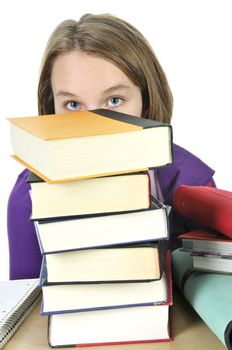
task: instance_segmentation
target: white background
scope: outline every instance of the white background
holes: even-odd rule
[[[28,116],[37,114],[37,101],[36,92],[39,67],[43,51],[49,35],[60,21],[70,18],[77,19],[84,13],[110,13],[123,18],[135,25],[147,38],[153,47],[166,73],[173,92],[175,102],[173,119],[174,135],[174,141],[194,153],[216,170],[215,179],[218,187],[232,191],[231,145],[232,113],[232,54],[231,50],[232,34],[232,13],[230,0],[144,0],[136,1],[116,0],[65,0],[61,1],[1,0],[0,7],[0,43],[1,47],[0,60],[0,143],[1,169],[0,192],[0,280],[8,278],[8,252],[6,222],[6,214],[7,200],[11,189],[18,175],[23,169],[10,158],[11,150],[9,138],[9,126],[6,118],[12,116]]]

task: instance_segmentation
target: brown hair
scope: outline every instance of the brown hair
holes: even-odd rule
[[[72,51],[77,49],[87,53],[97,55],[110,61],[120,68],[141,90],[143,102],[143,108],[142,117],[170,123],[172,112],[173,102],[170,88],[164,72],[150,45],[140,32],[130,24],[123,20],[108,14],[98,15],[87,14],[81,17],[79,21],[71,20],[66,20],[60,23],[49,38],[42,62],[38,87],[38,114],[55,114],[53,94],[51,84],[51,74],[54,61],[60,54]]]

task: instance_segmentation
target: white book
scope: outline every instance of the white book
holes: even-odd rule
[[[34,221],[41,252],[44,254],[90,248],[107,246],[111,246],[119,244],[140,243],[164,239],[168,239],[169,233],[168,208],[156,199],[152,197],[150,208],[146,210],[128,212],[114,213],[107,215],[103,215],[80,217],[75,217],[67,219],[48,220]]]
[[[36,304],[40,300],[41,294],[41,289],[38,285],[38,279],[23,279],[19,280],[0,281],[0,348],[2,348],[5,344],[8,341],[31,311]]]

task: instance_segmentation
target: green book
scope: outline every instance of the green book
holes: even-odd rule
[[[183,252],[178,249],[172,252],[173,277],[174,281],[181,290],[186,298],[195,310],[207,325],[224,344],[229,350],[232,350],[232,300],[231,296],[232,284],[232,276],[227,274],[222,274],[206,272],[192,271],[192,257],[189,252]]]

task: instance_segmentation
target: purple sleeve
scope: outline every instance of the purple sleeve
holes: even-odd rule
[[[174,162],[170,166],[161,168],[157,170],[157,175],[164,199],[164,203],[170,205],[172,209],[170,217],[170,248],[173,250],[180,246],[180,240],[176,239],[179,234],[200,228],[199,224],[195,223],[190,220],[183,217],[178,214],[173,207],[173,200],[174,194],[178,186],[183,184],[195,186],[211,186],[216,187],[213,178],[214,170],[212,169],[197,157],[181,147],[174,144]]]
[[[214,179],[213,181],[214,170],[212,169],[197,157],[183,148],[174,144],[173,150],[174,160],[173,164],[169,166],[158,169],[157,174],[160,186],[162,190],[163,196],[166,204],[173,205],[173,197],[177,187],[182,184],[189,185],[208,185],[215,186]]]
[[[31,202],[29,193],[30,185],[26,182],[28,171],[26,168],[19,176],[10,194],[8,202],[7,218],[8,234],[10,265],[10,279],[38,278],[40,272],[41,256],[33,222],[30,221],[31,209]]]

